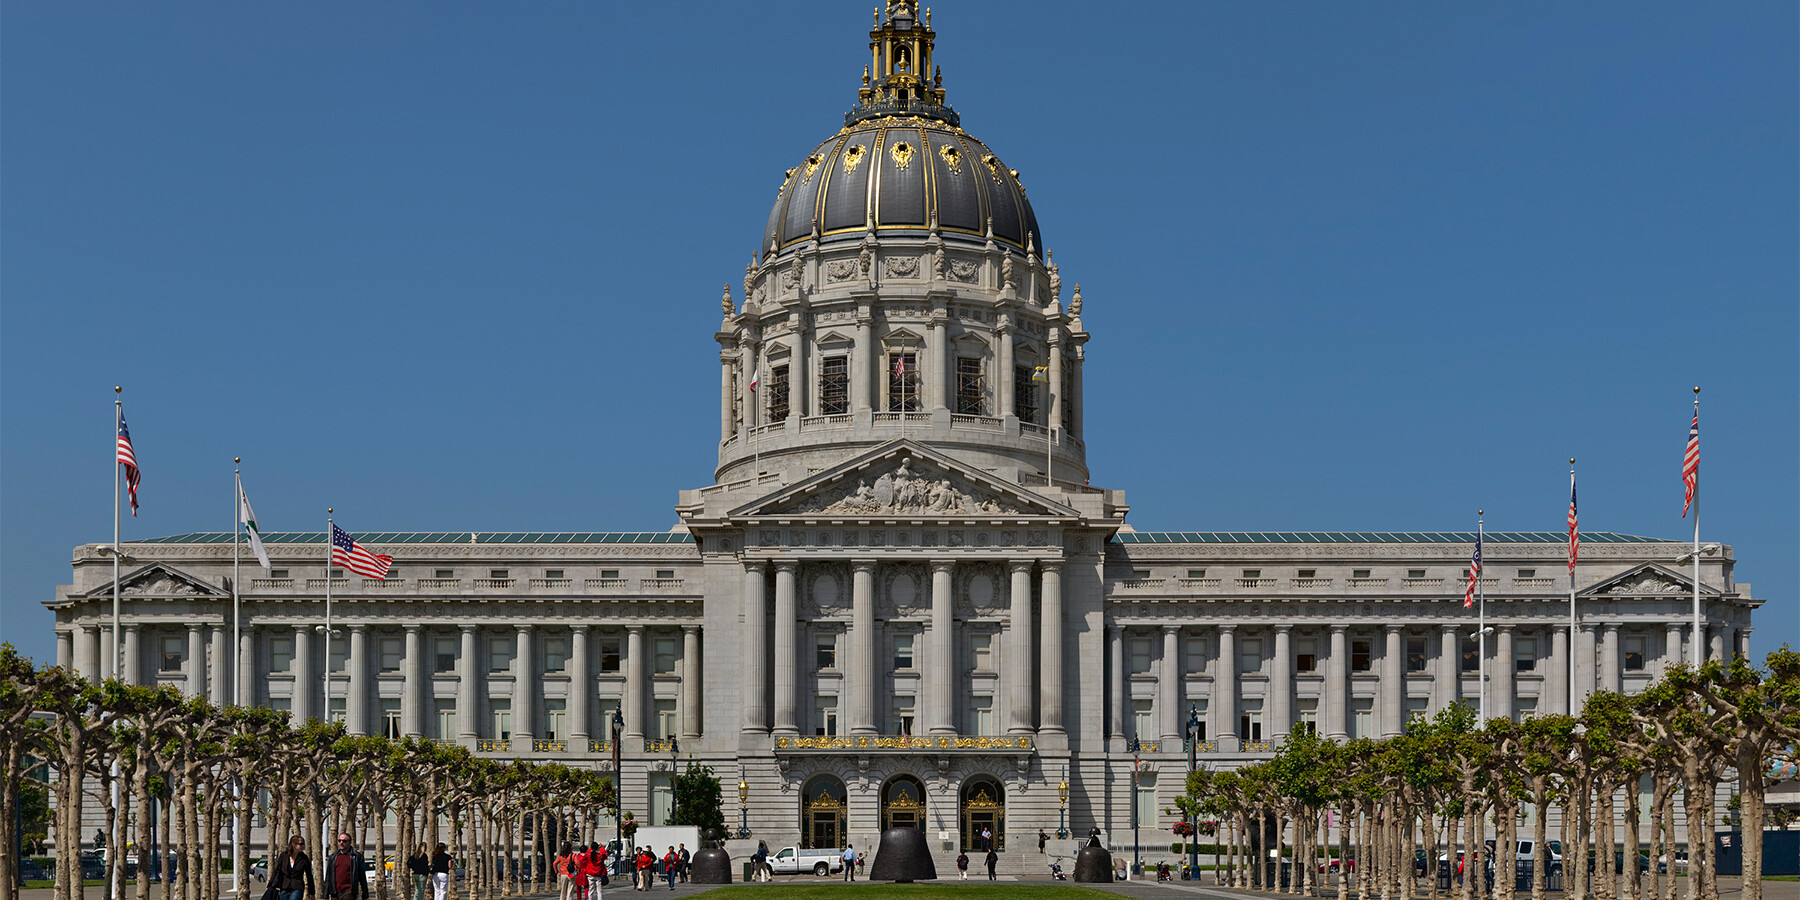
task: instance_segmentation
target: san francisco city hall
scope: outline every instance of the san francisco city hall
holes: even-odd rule
[[[1083,421],[1088,343],[1081,286],[1064,284],[1017,172],[961,126],[933,65],[933,31],[912,0],[892,0],[869,36],[870,62],[844,124],[788,170],[737,295],[726,288],[718,331],[720,441],[713,485],[679,492],[679,524],[667,533],[367,533],[359,541],[396,559],[386,581],[327,574],[322,533],[266,534],[274,569],[245,566],[242,631],[232,652],[232,533],[195,533],[127,543],[123,587],[123,677],[208,695],[345,721],[350,732],[426,736],[494,756],[551,759],[609,770],[612,739],[622,741],[622,803],[655,825],[668,813],[671,766],[691,758],[717,768],[734,826],[741,778],[750,829],[772,845],[872,846],[889,824],[916,823],[932,838],[941,870],[988,825],[998,837],[1004,872],[1041,872],[1036,832],[1101,828],[1114,846],[1129,842],[1134,810],[1147,845],[1169,843],[1170,799],[1183,788],[1189,717],[1198,715],[1200,764],[1225,769],[1264,757],[1297,727],[1339,738],[1398,734],[1409,719],[1478,696],[1476,618],[1461,602],[1473,533],[1135,532],[1123,490],[1090,486]],[[1697,640],[1712,656],[1746,652],[1755,598],[1734,576],[1731,548],[1703,558],[1706,631],[1694,634],[1683,541],[1588,532],[1574,580],[1581,620],[1571,648],[1564,533],[1488,533],[1490,716],[1568,711],[1568,654],[1575,653],[1575,692],[1641,689]],[[75,548],[72,584],[56,590],[57,661],[90,676],[110,674],[112,570],[105,543]],[[330,577],[337,636],[325,650],[323,594]]]

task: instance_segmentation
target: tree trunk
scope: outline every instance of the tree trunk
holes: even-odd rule
[[[1642,900],[1642,880],[1638,864],[1640,836],[1640,818],[1642,814],[1641,793],[1642,773],[1635,773],[1623,786],[1625,792],[1623,813],[1624,833],[1625,896],[1630,900]]]
[[[1759,743],[1746,736],[1738,739],[1737,768],[1740,784],[1740,831],[1742,843],[1743,900],[1762,900],[1763,896],[1761,873],[1763,854],[1762,832],[1765,806],[1764,772],[1768,771],[1765,756]]]

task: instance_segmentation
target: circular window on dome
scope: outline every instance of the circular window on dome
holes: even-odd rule
[[[802,181],[803,184],[808,182],[823,160],[821,156],[815,154],[808,157],[805,163],[804,175]]]
[[[890,155],[899,170],[907,170],[915,151],[910,144],[903,141],[894,144],[890,150]]]
[[[845,150],[843,158],[846,174],[850,174],[854,172],[862,160],[866,149],[861,145],[853,145]]]
[[[960,151],[954,146],[947,144],[940,146],[939,154],[951,174],[960,175],[962,163],[962,156]]]

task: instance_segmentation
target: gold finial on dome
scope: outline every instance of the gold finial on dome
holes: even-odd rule
[[[921,22],[918,0],[886,0],[884,18],[879,9],[870,36],[871,63],[866,69],[857,104],[846,116],[846,126],[865,119],[909,115],[941,120],[953,126],[958,125],[958,116],[945,104],[945,93],[941,85],[941,71],[932,61],[935,36],[930,27],[929,14]]]

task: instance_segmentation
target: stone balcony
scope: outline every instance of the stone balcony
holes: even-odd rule
[[[679,595],[692,590],[681,577],[666,578],[473,578],[359,579],[331,578],[330,588],[334,594],[346,595],[374,593],[426,595],[443,593],[511,595],[617,595],[637,593],[648,594]],[[247,581],[245,596],[276,595],[321,596],[327,586],[324,578],[252,578]]]
[[[919,736],[862,734],[858,735],[832,736],[778,735],[773,738],[773,749],[778,753],[820,752],[853,753],[883,752],[888,753],[962,752],[1029,752],[1035,748],[1035,739],[1029,735],[972,736],[956,735],[925,735]]]

